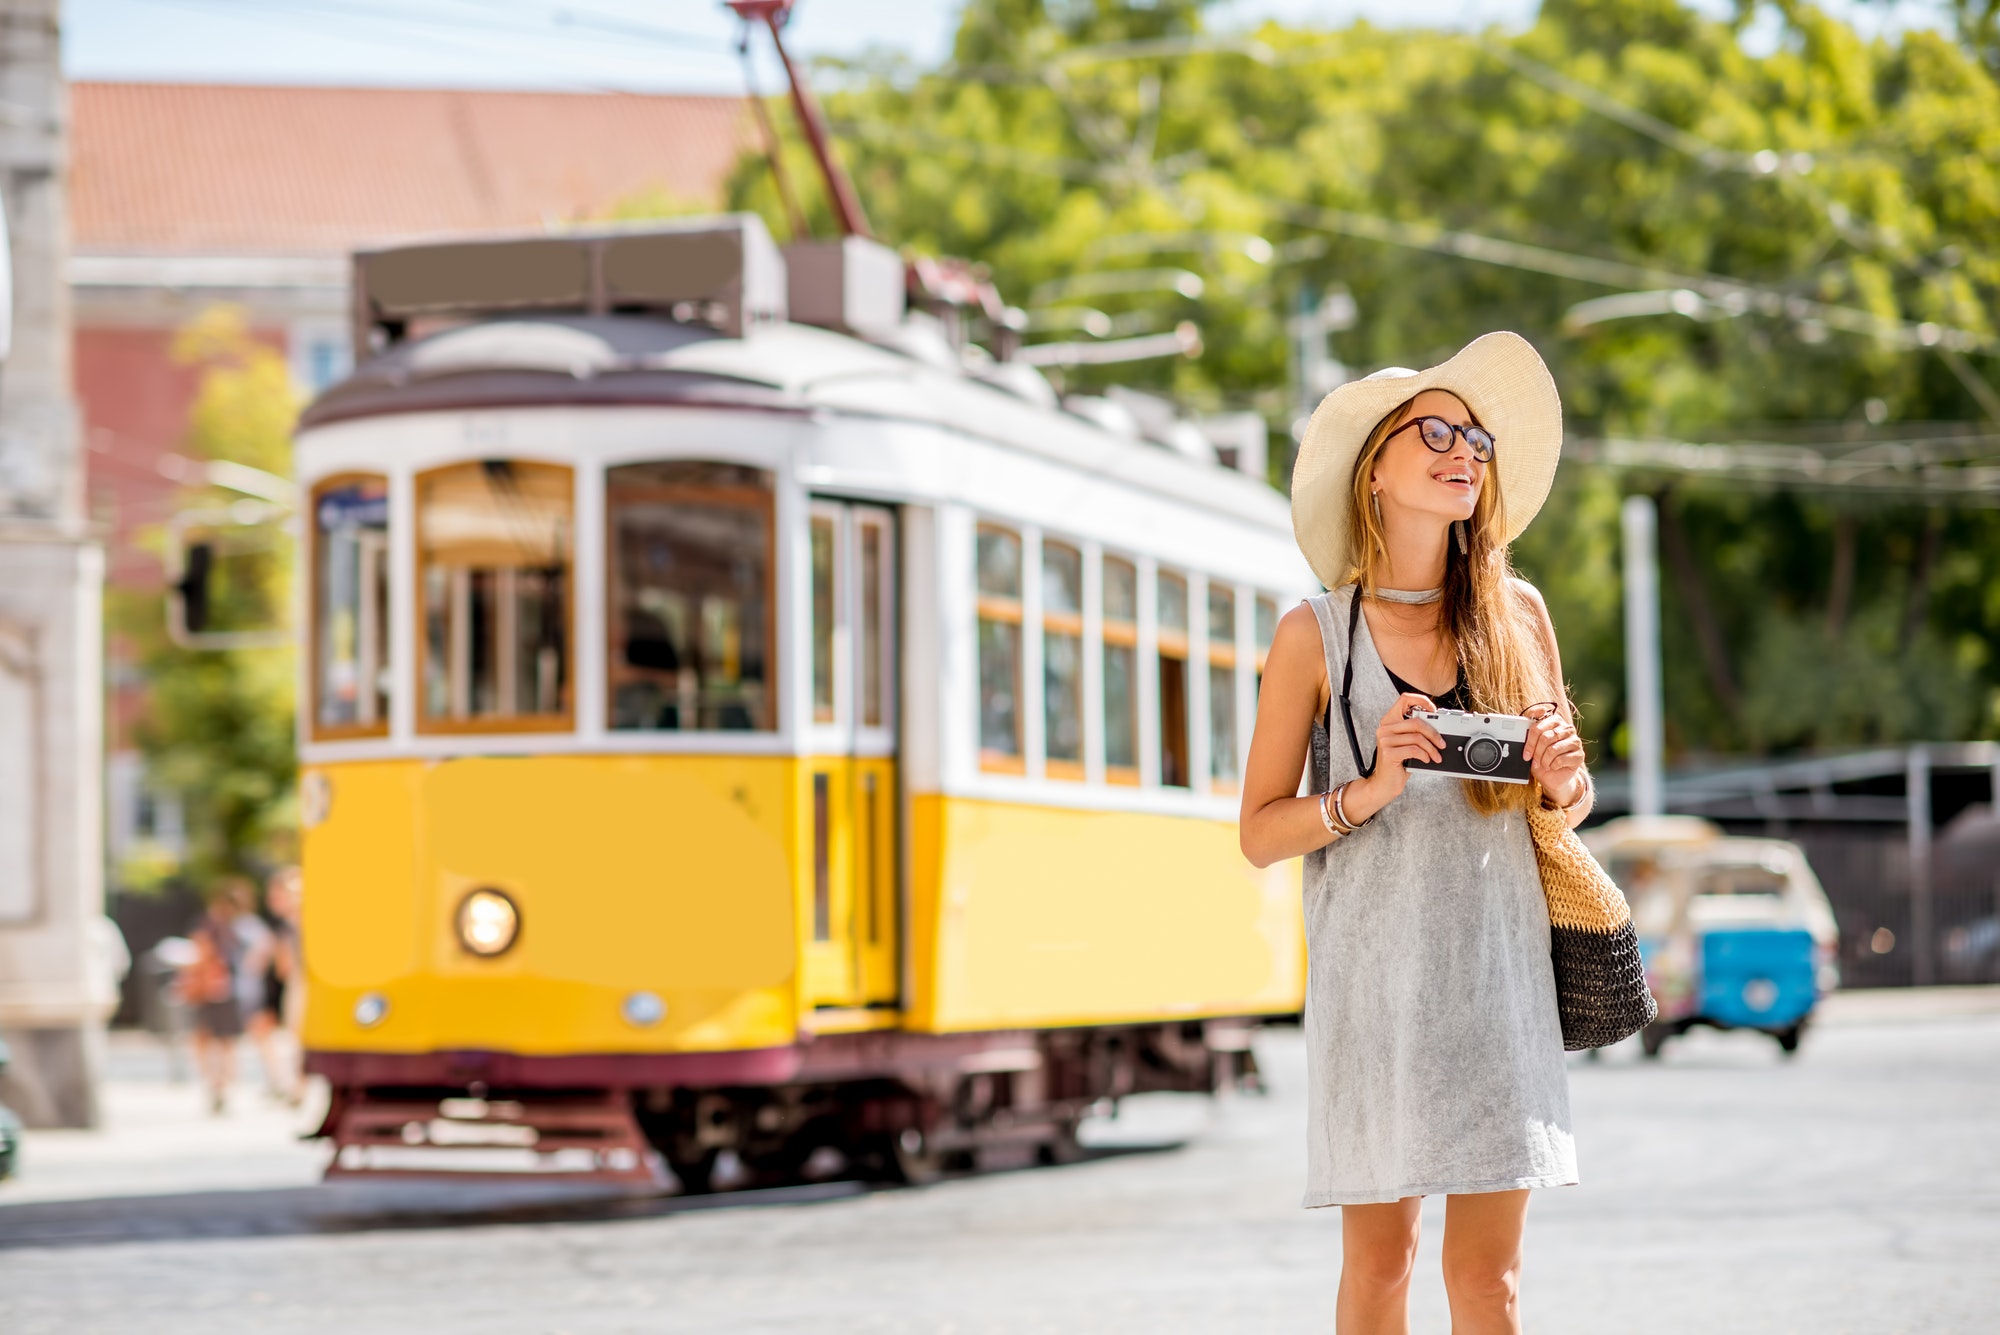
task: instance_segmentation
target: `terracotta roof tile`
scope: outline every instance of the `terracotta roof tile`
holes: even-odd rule
[[[750,138],[742,101],[729,97],[79,82],[72,85],[73,129],[72,208],[78,250],[221,254],[341,252],[366,241],[432,233],[517,229],[601,214],[621,200],[652,190],[703,203],[718,202],[725,177]]]

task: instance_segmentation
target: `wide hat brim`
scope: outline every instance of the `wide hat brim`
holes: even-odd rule
[[[1480,336],[1445,362],[1422,372],[1392,367],[1336,388],[1323,399],[1308,423],[1293,470],[1292,511],[1296,541],[1315,574],[1328,589],[1344,584],[1354,572],[1352,480],[1356,463],[1370,433],[1383,418],[1419,393],[1436,388],[1455,394],[1495,439],[1494,465],[1503,506],[1503,543],[1511,543],[1528,526],[1547,498],[1558,464],[1562,439],[1562,406],[1552,375],[1528,339],[1504,330]]]

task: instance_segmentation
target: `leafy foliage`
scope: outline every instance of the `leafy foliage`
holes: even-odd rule
[[[294,652],[290,649],[185,649],[170,642],[163,628],[158,593],[114,595],[113,626],[135,649],[147,690],[147,711],[137,734],[151,784],[182,801],[188,844],[185,862],[172,872],[198,886],[211,886],[224,874],[260,872],[294,855]],[[192,458],[231,461],[283,477],[290,473],[290,436],[297,405],[283,356],[251,335],[239,310],[217,307],[192,322],[176,340],[175,356],[203,372],[183,449]],[[273,525],[216,533],[242,555],[220,562],[212,597],[217,624],[242,627],[285,624],[291,575],[291,544]],[[155,849],[142,849],[119,877],[127,889],[151,889],[170,878]],[[187,491],[181,503],[187,509],[214,509],[238,498],[204,487]]]
[[[1285,317],[1305,297],[1344,285],[1361,314],[1334,349],[1353,370],[1434,363],[1488,328],[1516,328],[1542,348],[1563,388],[1572,437],[1755,438],[1773,428],[1829,440],[1981,418],[2000,287],[2000,101],[1985,3],[1961,5],[1963,41],[1930,31],[1873,41],[1801,0],[1775,5],[1783,37],[1769,55],[1749,55],[1738,38],[1760,6],[1719,22],[1671,0],[1547,0],[1534,27],[1518,36],[1267,25],[1245,39],[1207,32],[1199,0],[969,0],[946,68],[854,64],[826,104],[877,231],[913,249],[981,260],[1048,337],[1072,337],[1088,306],[1120,333],[1197,321],[1203,356],[1071,372],[1070,389],[1117,380],[1172,393],[1193,408],[1256,407],[1281,435],[1296,415]],[[1549,596],[1590,731],[1615,746],[1623,712],[1616,511],[1621,491],[1655,491],[1686,560],[1668,562],[1665,616],[1670,743],[1681,752],[1775,750],[1994,733],[2000,724],[2000,514],[1810,492],[1778,493],[1572,464],[1515,556]],[[1661,274],[1660,292],[1719,274],[1757,293],[1737,309],[1704,301],[1638,318],[1581,320],[1573,308],[1609,293],[1600,260]],[[1935,322],[1985,349],[1954,360],[1909,340],[1844,331],[1801,302],[1843,308],[1857,321]],[[738,168],[734,197],[784,228],[765,164],[753,157]],[[1077,275],[1123,274],[1131,292],[1076,296]],[[793,138],[784,149],[793,182],[812,183],[810,161]],[[1854,544],[1844,592],[1833,574],[1841,532]],[[828,230],[824,201],[806,191],[813,227]]]

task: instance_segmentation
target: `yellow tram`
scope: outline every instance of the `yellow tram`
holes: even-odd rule
[[[619,230],[401,247],[355,257],[358,369],[305,412],[295,455],[307,505],[302,709],[307,1064],[331,1082],[335,1174],[484,1164],[472,1150],[531,1147],[546,1170],[646,1177],[663,1161],[698,1191],[727,1154],[735,1182],[787,1181],[834,1150],[856,1171],[922,1176],[965,1156],[1065,1155],[1087,1110],[1129,1092],[1213,1089],[1249,1071],[1248,1030],[1300,1005],[1304,972],[1296,866],[1254,870],[1236,848],[1235,797],[1261,660],[1279,609],[1311,587],[1280,495],[1222,463],[1185,421],[1147,430],[1117,402],[1058,398],[1035,370],[954,346],[939,320],[906,309],[901,259],[861,239],[778,250],[754,215]]]

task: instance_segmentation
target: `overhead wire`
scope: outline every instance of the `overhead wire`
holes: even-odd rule
[[[1668,287],[1695,292],[1723,314],[1760,313],[1878,338],[1902,348],[1934,348],[1987,414],[2000,421],[2000,397],[1964,359],[1963,352],[1995,350],[1993,336],[1933,322],[1910,321],[1811,299],[1772,286],[1717,276],[1681,274],[1655,266],[1607,259],[1449,228],[1435,222],[1402,220],[1267,198],[1261,202],[1295,226],[1616,288]],[[1129,145],[1116,145],[1104,125],[1075,103],[1064,69],[1139,59],[1170,59],[1205,53],[1236,53],[1266,65],[1319,58],[1324,47],[1278,53],[1259,41],[1219,37],[1112,43],[1074,49],[1037,72],[1045,83],[1053,73],[1055,90],[1081,136],[1106,161],[1069,164],[1053,173],[1068,177],[1172,188],[1139,136]],[[1481,48],[1531,79],[1636,132],[1690,156],[1709,169],[1802,175],[1796,155],[1782,155],[1767,170],[1757,155],[1726,149],[1499,44],[1484,41]],[[490,31],[494,7],[474,4],[485,27],[468,29],[461,20],[403,5],[386,7],[359,0],[284,0],[254,5],[231,4],[228,0],[164,0],[183,7],[228,10],[269,21],[286,11],[305,17],[363,17],[421,29],[450,28],[456,40],[426,44],[465,53],[467,32]],[[545,36],[551,27],[722,53],[731,44],[584,6],[567,5],[540,10],[541,21],[507,26],[512,34]],[[1010,150],[997,156],[989,146],[955,140],[949,148],[1020,170],[1050,174],[1054,160]],[[1808,191],[1836,231],[1851,242],[1852,213],[1817,189]],[[887,126],[850,121],[845,125],[880,138]],[[943,76],[965,78],[975,71],[948,66]],[[1002,72],[979,67],[989,77]]]
[[[1638,109],[1600,89],[1529,58],[1500,41],[1482,42],[1482,50],[1535,82],[1641,134],[1689,156],[1711,170],[1734,170],[1767,177],[1785,173],[1838,237],[1857,248],[1868,247],[1911,276],[1921,279],[1929,275],[1888,233],[1834,199],[1828,190],[1806,178],[1815,164],[1811,153],[1781,154],[1769,148],[1750,153],[1726,149]],[[1942,361],[1990,419],[2000,423],[2000,393],[1963,358],[1964,346],[1941,340],[1932,344]]]
[[[1602,258],[1450,228],[1436,222],[1403,220],[1261,196],[1248,197],[1294,226],[1615,288],[1686,288],[1721,306],[1798,320],[1817,319],[1832,329],[1879,338],[1901,348],[1946,348],[1956,352],[1993,350],[1999,344],[1992,335],[1931,322],[1907,321],[1856,308],[1815,301],[1778,288],[1711,274],[1690,274],[1650,264]],[[900,142],[933,151],[960,153],[990,164],[1069,180],[1134,182],[1143,176],[1120,166],[1056,158],[864,118],[848,118],[835,123],[845,131],[886,142]]]
[[[1990,508],[2000,507],[2000,437],[1988,435],[1954,442],[1884,441],[1856,447],[1827,443],[1739,441],[1702,443],[1660,438],[1571,438],[1564,441],[1565,458],[1643,472],[1666,472],[1677,476],[1726,478],[1732,485],[1753,484],[1904,496]]]
[[[1662,285],[1699,294],[1708,313],[1730,316],[1751,312],[1784,317],[1805,328],[1816,326],[1881,338],[1905,349],[1934,349],[1987,415],[2000,422],[2000,396],[1963,357],[1966,351],[1990,352],[2000,345],[1991,335],[1926,321],[1908,321],[1818,300],[1778,287],[1709,275],[1679,275],[1651,266],[1604,260],[1422,223],[1415,224],[1339,210],[1319,210],[1307,218],[1299,205],[1285,207],[1296,225],[1609,286]],[[1477,47],[1529,79],[1633,131],[1691,157],[1706,169],[1793,180],[1841,240],[1885,252],[1894,264],[1920,278],[1924,272],[1873,226],[1805,178],[1816,163],[1813,153],[1727,149],[1498,42],[1484,39]],[[1332,44],[1278,53],[1261,42],[1175,40],[1117,43],[1065,53],[1061,60],[1080,65],[1115,59],[1168,59],[1215,51],[1234,51],[1268,65],[1320,59],[1338,48]],[[1106,157],[1109,137],[1094,118],[1081,117],[1065,78],[1056,88],[1083,140]],[[943,70],[945,76],[1029,82],[1036,74],[1007,67],[981,66]],[[1051,59],[1040,70],[1045,79],[1057,63]]]

